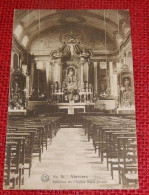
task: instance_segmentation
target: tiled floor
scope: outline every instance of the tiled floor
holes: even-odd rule
[[[84,130],[81,128],[61,128],[54,139],[53,138],[52,144],[48,146],[48,150],[42,154],[42,159],[41,164],[38,159],[34,159],[30,178],[29,179],[26,172],[25,184],[21,189],[116,189],[121,188],[121,185],[118,185],[118,173],[115,173],[115,178],[113,181],[111,178],[110,171],[107,171],[106,167],[106,163],[101,164],[100,159],[97,154],[95,154],[92,143],[92,141],[88,142],[87,138],[84,134]]]

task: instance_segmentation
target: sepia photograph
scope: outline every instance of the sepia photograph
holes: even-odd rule
[[[3,182],[3,190],[25,190],[29,189],[36,190],[61,190],[76,189],[80,190],[99,189],[138,189],[138,171],[137,146],[134,85],[130,17],[129,10],[114,10],[110,9],[92,10],[88,9],[72,10],[57,10],[51,9],[39,10],[14,10],[10,74],[7,131],[5,150],[5,156]]]

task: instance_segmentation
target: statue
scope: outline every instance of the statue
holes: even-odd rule
[[[12,109],[20,109],[24,107],[24,101],[25,103],[24,97],[25,99],[25,94],[24,94],[22,89],[21,89],[19,85],[19,81],[15,79],[12,81],[12,87],[10,92],[11,94],[10,93],[11,97],[9,103],[9,107]]]
[[[70,67],[68,74],[68,82],[70,83],[75,81],[75,79],[74,70],[71,68]]]
[[[13,85],[13,100],[16,104],[20,98],[21,94],[20,95],[20,90],[19,85],[17,81],[15,81]]]
[[[128,91],[130,87],[130,83],[128,79],[126,78],[124,81],[124,87],[126,91]]]
[[[132,98],[132,94],[131,90],[130,81],[128,78],[124,78],[123,83],[123,85],[121,89],[121,101],[122,105],[126,107],[130,107],[131,106]]]
[[[71,66],[70,67],[69,66],[67,70],[66,81],[66,86],[68,91],[72,91],[76,89],[77,89],[77,81],[75,72],[75,68]]]

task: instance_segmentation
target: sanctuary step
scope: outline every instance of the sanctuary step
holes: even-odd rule
[[[60,123],[60,128],[73,128],[71,127],[75,128],[79,128],[84,126],[83,125],[82,123],[73,123],[75,124],[71,123],[73,124],[67,123]]]
[[[77,123],[73,125],[75,126],[73,127],[77,127],[75,128],[79,127],[83,127],[83,124],[81,123]]]
[[[69,127],[69,123],[60,123],[60,128],[64,128]]]

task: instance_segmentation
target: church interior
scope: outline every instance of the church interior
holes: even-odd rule
[[[63,189],[91,189],[91,185],[87,179],[76,187],[76,183],[69,186],[62,179],[52,184],[47,182],[52,182],[48,176],[55,175],[88,175],[93,178],[95,174],[99,181],[93,186],[96,189],[119,189],[138,188],[137,163],[137,156],[134,89],[133,76],[133,67],[129,10],[15,10],[14,15],[10,76],[7,133],[4,178],[4,189],[51,189],[53,184],[55,189],[59,189],[63,185]]]

